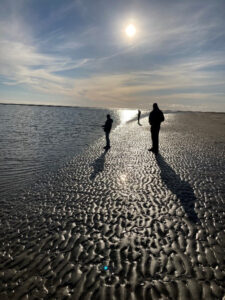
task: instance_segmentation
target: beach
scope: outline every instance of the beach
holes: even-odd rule
[[[25,105],[6,105],[0,104],[0,195],[9,198],[19,193],[35,183],[39,180],[43,180],[43,176],[47,174],[53,173],[62,167],[76,155],[85,151],[88,146],[92,144],[104,134],[101,126],[104,122],[107,113],[111,114],[114,120],[114,129],[122,121],[120,117],[121,110],[113,110],[77,107],[68,107]]]
[[[165,113],[165,122],[161,125],[160,138],[160,152],[157,156],[147,150],[152,146],[147,116],[143,116],[140,127],[135,118],[116,127],[111,133],[111,148],[108,152],[103,149],[105,142],[104,136],[97,139],[58,170],[40,178],[16,197],[2,197],[0,215],[0,299],[108,299],[197,299],[225,299],[225,260],[224,256],[225,240],[225,136],[224,131],[225,113]]]

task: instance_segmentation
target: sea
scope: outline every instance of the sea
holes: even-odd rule
[[[45,106],[0,104],[0,197],[12,197],[29,187],[30,188],[47,173],[51,173],[62,167],[77,155],[85,151],[87,147],[103,136],[104,134],[102,126],[105,122],[107,113],[113,118],[113,129],[132,118],[136,118],[137,111],[132,110],[106,109],[71,107]]]

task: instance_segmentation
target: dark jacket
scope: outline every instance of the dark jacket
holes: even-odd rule
[[[149,115],[149,122],[151,126],[156,127],[160,127],[161,122],[165,121],[164,120],[164,116],[161,110],[159,109],[154,109]]]
[[[103,127],[104,131],[109,133],[111,130],[113,121],[110,117],[109,119],[107,119],[104,126]]]

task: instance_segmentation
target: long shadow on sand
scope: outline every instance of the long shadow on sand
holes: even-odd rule
[[[181,203],[190,221],[195,222],[195,223],[199,220],[197,215],[194,209],[194,204],[196,200],[196,198],[193,190],[189,183],[181,179],[178,174],[176,174],[174,170],[167,164],[163,157],[159,154],[157,155],[156,156],[156,160],[159,167],[161,171],[161,178],[164,183],[171,192],[177,196]]]
[[[97,175],[104,170],[105,156],[108,151],[109,150],[105,150],[101,155],[101,156],[96,159],[93,163],[92,165],[93,167],[93,171],[91,175],[90,174],[90,179],[93,180],[94,180]]]

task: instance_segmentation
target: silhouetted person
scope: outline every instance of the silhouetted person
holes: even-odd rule
[[[142,125],[140,123],[141,112],[142,111],[138,110],[138,125]]]
[[[149,149],[149,151],[151,151],[156,154],[158,153],[159,147],[159,137],[160,125],[164,120],[164,116],[162,112],[158,107],[157,103],[154,103],[152,112],[150,112],[149,117],[149,123],[151,126],[151,132],[152,144],[152,148]]]
[[[104,149],[109,149],[110,147],[110,143],[109,136],[112,126],[113,120],[111,118],[110,114],[107,114],[107,119],[104,125],[102,126],[105,132],[106,138],[106,147],[105,145]]]

